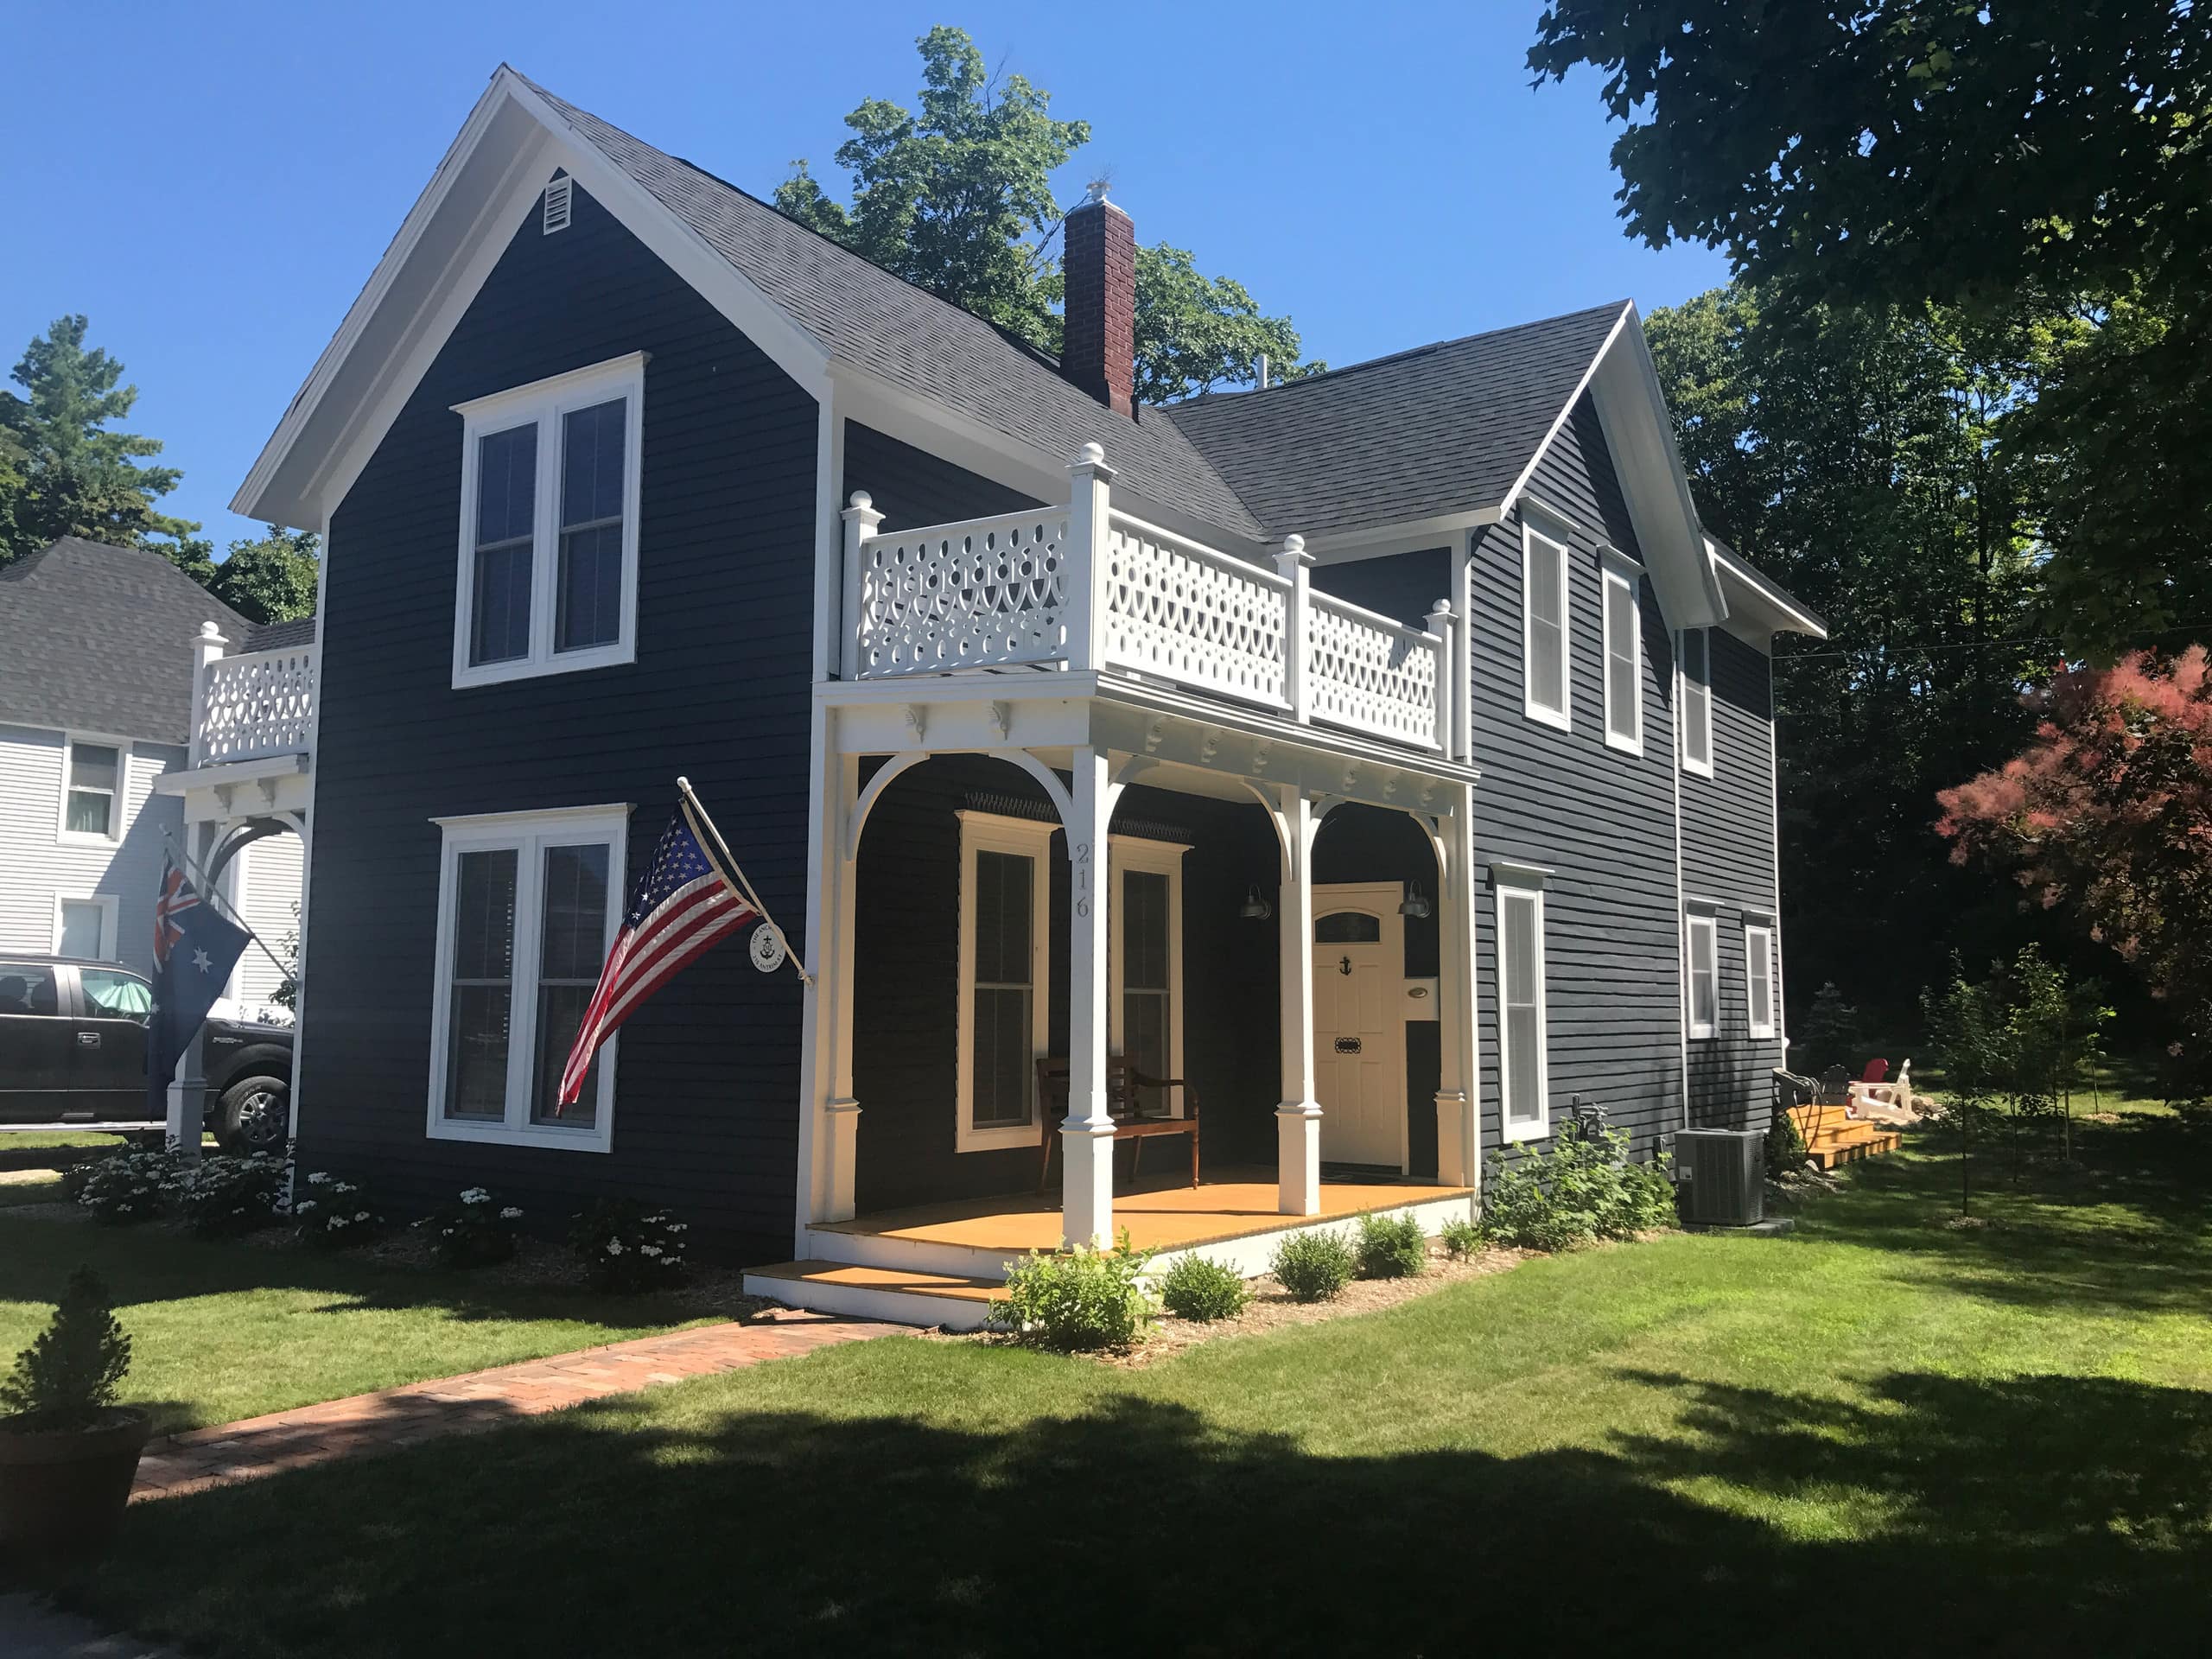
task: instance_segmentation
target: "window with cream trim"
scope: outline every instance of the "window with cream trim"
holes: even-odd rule
[[[1109,842],[1112,904],[1109,918],[1109,1051],[1127,1057],[1138,1071],[1156,1078],[1178,1078],[1183,1076],[1182,913],[1182,864],[1186,845],[1117,835]],[[1184,1112],[1183,1090],[1169,1090],[1139,1103],[1143,1110],[1179,1116]]]
[[[626,878],[626,804],[440,820],[443,835],[428,1128],[431,1137],[609,1150],[617,1037],[601,1047],[577,1103],[557,1109],[558,1080],[619,923]]]
[[[1509,1142],[1541,1139],[1548,1135],[1548,1008],[1545,978],[1544,893],[1541,884],[1497,867],[1496,873],[1497,940],[1501,1032],[1499,1060],[1503,1137]]]
[[[1777,1034],[1774,940],[1773,928],[1764,925],[1748,925],[1745,931],[1747,1006],[1751,1034],[1754,1039],[1772,1039]]]
[[[1627,563],[1609,558],[1601,577],[1602,613],[1604,636],[1605,739],[1607,746],[1640,755],[1643,748],[1643,648],[1637,587],[1640,578]]]
[[[1039,1142],[1034,1061],[1046,1053],[1048,1038],[1049,897],[1053,823],[966,810],[960,811],[959,976],[957,1151],[965,1153]]]
[[[1709,630],[1685,628],[1681,635],[1681,766],[1687,770],[1709,778],[1714,774],[1712,719]]]
[[[1692,914],[1687,918],[1686,946],[1688,957],[1687,991],[1688,1007],[1688,1035],[1694,1039],[1709,1039],[1715,1035],[1718,1025],[1717,923],[1712,914]]]
[[[634,661],[644,354],[640,353],[455,406],[463,419],[463,486],[453,677],[456,687]]]
[[[1563,543],[1525,524],[1523,527],[1524,709],[1527,716],[1567,730],[1571,728],[1569,652],[1568,550]]]

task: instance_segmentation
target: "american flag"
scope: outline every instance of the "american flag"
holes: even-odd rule
[[[166,858],[154,914],[154,962],[156,970],[166,966],[171,950],[181,938],[184,931],[177,918],[183,912],[200,905],[200,898],[187,880],[185,872]]]
[[[720,939],[758,918],[759,912],[708,855],[687,817],[688,810],[671,820],[657,847],[611,949],[562,1075],[558,1099],[560,1108],[576,1102],[596,1052],[638,1006]]]

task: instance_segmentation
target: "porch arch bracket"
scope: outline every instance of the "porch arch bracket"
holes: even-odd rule
[[[930,757],[925,753],[908,753],[892,755],[860,792],[851,811],[843,855],[846,863],[855,862],[864,826],[873,809],[887,787],[899,775]]]

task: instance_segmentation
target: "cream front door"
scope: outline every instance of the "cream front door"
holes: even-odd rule
[[[1316,1100],[1324,1110],[1320,1126],[1321,1157],[1328,1162],[1403,1166],[1405,1119],[1402,921],[1396,910],[1403,894],[1398,884],[1316,886],[1313,954]]]

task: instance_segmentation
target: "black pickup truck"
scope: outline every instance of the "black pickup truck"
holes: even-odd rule
[[[112,962],[0,953],[0,1130],[30,1125],[95,1128],[144,1124],[149,1121],[146,1081],[146,1022],[153,997],[146,978]],[[294,1033],[287,1026],[212,1017],[205,1027],[206,1124],[228,1151],[281,1151],[288,1135]]]

